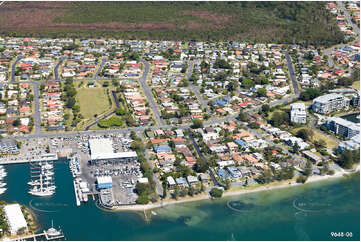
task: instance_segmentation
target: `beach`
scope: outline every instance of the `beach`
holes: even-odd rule
[[[223,196],[221,197],[233,196],[251,193],[257,192],[268,191],[302,185],[314,182],[324,181],[324,180],[340,178],[340,177],[352,174],[360,170],[360,165],[358,165],[350,171],[343,170],[341,171],[337,171],[332,175],[314,176],[310,176],[305,183],[297,183],[294,178],[290,180],[286,180],[279,182],[274,182],[257,187],[253,188],[242,188],[239,190],[228,191],[224,191]],[[202,194],[191,197],[181,198],[179,200],[169,199],[162,200],[159,202],[143,205],[127,205],[114,207],[111,211],[142,211],[154,209],[177,204],[185,203],[197,201],[208,199],[213,199],[207,194]]]

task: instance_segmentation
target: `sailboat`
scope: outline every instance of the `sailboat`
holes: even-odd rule
[[[8,188],[0,188],[0,195],[4,193],[7,189]]]
[[[53,219],[52,221],[52,227],[47,230],[46,232],[48,236],[53,237],[62,235],[61,231],[60,230],[56,230],[53,225]]]
[[[54,173],[49,169],[52,169],[52,165],[48,163],[45,163],[45,165],[40,163],[37,165],[32,165],[31,168],[32,177],[36,177],[40,178],[37,180],[33,180],[27,183],[31,186],[34,186],[29,190],[29,194],[36,196],[50,196],[54,194],[55,192],[55,188],[56,188],[53,181],[53,177]],[[32,175],[35,173],[37,175]]]

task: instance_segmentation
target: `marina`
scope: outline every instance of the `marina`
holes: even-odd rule
[[[17,237],[11,240],[18,241],[22,241],[32,239],[30,240],[37,241],[44,241],[44,237],[46,241],[48,241],[61,240],[65,238],[64,234],[60,228],[60,227],[57,229],[55,229],[53,225],[53,220],[52,223],[52,227],[46,230],[45,230],[41,233],[34,234]]]
[[[30,187],[29,194],[36,196],[52,196],[55,192],[56,186],[55,186],[53,166],[53,162],[51,161],[42,161],[38,162],[34,162],[30,163],[30,175],[32,180],[27,183]]]
[[[7,171],[6,173],[5,169],[3,165],[0,165],[0,195],[6,192],[7,188],[4,186],[8,185],[4,182],[4,180],[7,175]]]

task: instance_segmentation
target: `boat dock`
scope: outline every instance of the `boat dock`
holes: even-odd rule
[[[0,160],[0,165],[15,164],[27,163],[38,162],[55,161],[59,160],[58,159],[58,155],[56,154],[44,154],[39,157],[30,159],[15,160],[11,160],[9,159],[14,157],[8,157],[8,159],[4,160]]]
[[[75,195],[76,201],[76,205],[79,206],[81,205],[80,200],[78,196],[78,188],[76,183],[75,180],[73,182]]]
[[[43,233],[41,233],[29,235],[22,236],[12,239],[14,241],[22,241],[26,240],[31,239],[34,241],[43,241],[45,240],[41,237],[45,237],[46,241],[57,240],[61,239],[65,237],[63,233],[58,234],[60,235],[53,236],[51,235],[46,231],[44,229]]]

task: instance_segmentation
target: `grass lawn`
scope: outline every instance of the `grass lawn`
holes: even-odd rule
[[[84,119],[93,119],[95,114],[99,115],[107,111],[111,108],[112,104],[109,104],[108,96],[107,92],[108,88],[96,87],[89,88],[87,87],[80,87],[82,88],[77,88],[77,92],[76,99],[80,107],[80,113],[83,115]]]
[[[336,141],[321,133],[316,130],[314,130],[314,135],[313,140],[319,140],[321,139],[325,141],[327,145],[327,148],[330,149],[335,147],[339,144]]]
[[[317,130],[312,129],[314,132],[313,141],[318,141],[322,139],[323,140],[326,142],[328,150],[329,149],[331,149],[337,146],[338,145],[336,141],[323,134]],[[291,132],[292,134],[296,135],[297,131],[301,129],[305,128],[307,127],[301,127],[291,130]]]
[[[360,81],[356,81],[358,82],[354,82],[352,85],[352,88],[359,90],[360,90]]]

